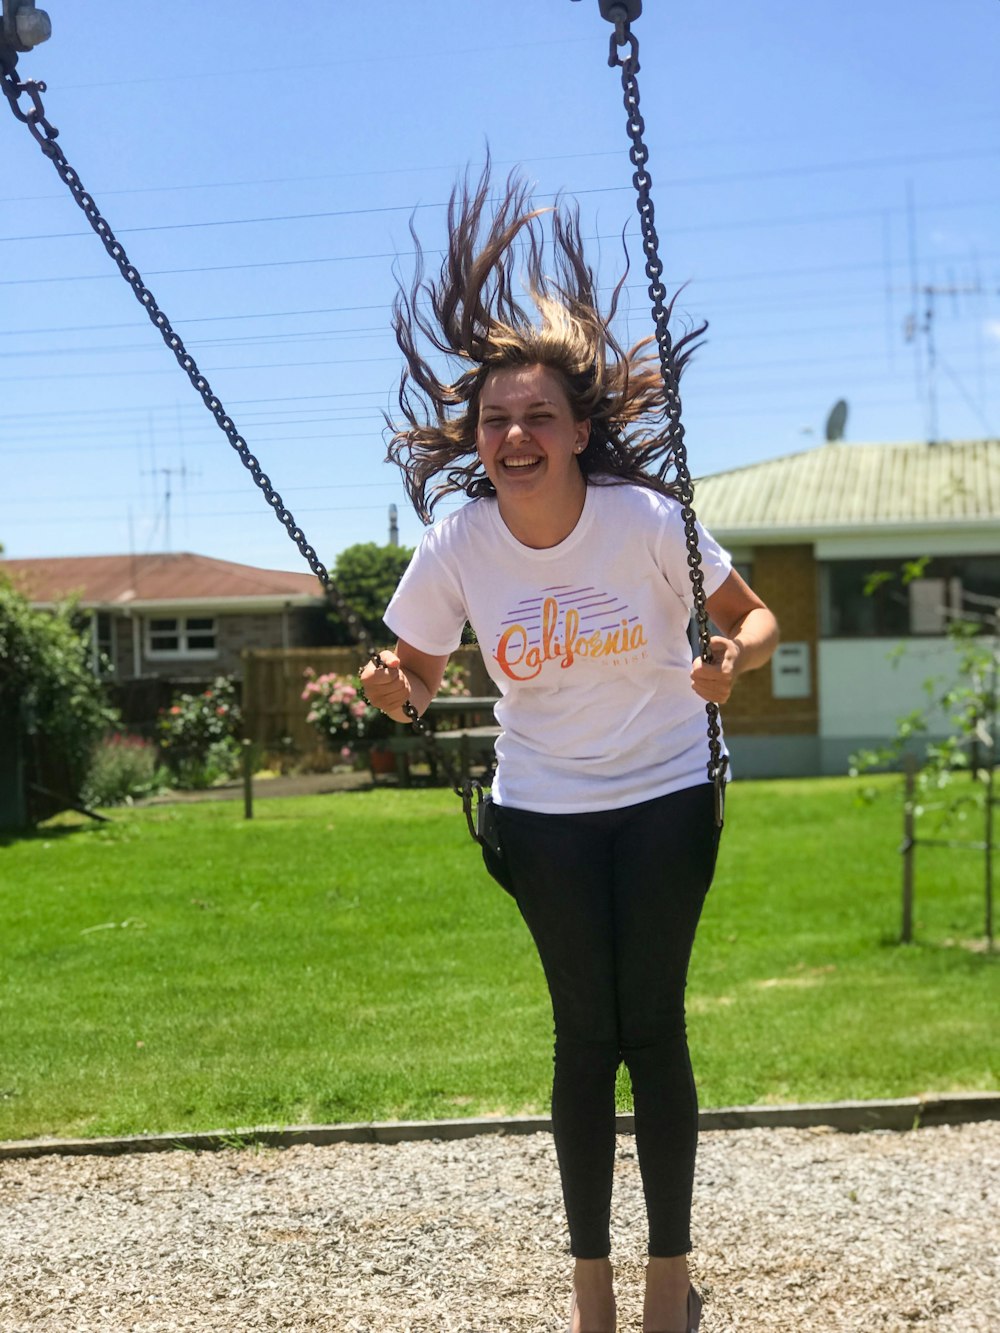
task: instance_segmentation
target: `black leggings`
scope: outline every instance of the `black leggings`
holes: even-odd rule
[[[536,943],[552,998],[555,1032],[552,1119],[573,1256],[586,1259],[606,1257],[610,1251],[610,1213],[615,1144],[615,1083],[618,1064],[626,1063],[633,1089],[636,1143],[649,1223],[649,1254],[667,1257],[688,1253],[698,1112],[697,1097],[687,1047],[684,998],[688,962],[701,909],[712,878],[718,842],[711,785],[704,784],[620,810],[555,816],[498,806],[498,827],[514,896]]]

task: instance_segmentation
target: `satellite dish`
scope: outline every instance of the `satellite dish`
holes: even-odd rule
[[[840,399],[835,404],[828,416],[825,429],[825,436],[828,443],[843,440],[848,412],[848,405],[845,399]]]

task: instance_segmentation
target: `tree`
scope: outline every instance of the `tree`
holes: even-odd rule
[[[48,756],[58,760],[61,768],[69,773],[74,790],[62,794],[77,797],[95,746],[107,729],[118,723],[118,713],[108,705],[102,686],[92,673],[90,637],[73,626],[73,607],[68,605],[51,612],[36,611],[9,583],[0,578],[0,715],[5,729],[36,737]]]
[[[358,616],[377,645],[384,645],[394,637],[381,618],[412,556],[412,548],[370,543],[357,544],[344,549],[337,557],[332,570],[332,578],[347,603]],[[355,637],[335,610],[331,610],[329,618],[335,630],[335,643],[345,645],[354,644]]]
[[[952,679],[932,678],[923,684],[928,702],[897,720],[895,735],[880,749],[861,751],[851,757],[851,774],[899,766],[910,756],[904,799],[907,821],[903,852],[909,856],[916,844],[981,847],[984,854],[985,935],[991,947],[993,938],[993,876],[995,785],[998,750],[998,678],[1000,674],[1000,603],[993,597],[978,595],[971,599],[983,609],[978,612],[966,608],[947,630],[957,650],[956,670]],[[923,754],[915,758],[915,749],[930,731],[932,714],[945,719],[946,734],[938,740],[924,739]],[[911,562],[903,567],[903,584],[921,576],[927,560]],[[954,837],[982,820],[983,841]],[[904,866],[904,940],[908,938],[907,892],[912,892],[912,862],[909,890]],[[868,583],[871,590],[887,580],[881,573]],[[921,823],[932,825],[930,835],[916,833]]]

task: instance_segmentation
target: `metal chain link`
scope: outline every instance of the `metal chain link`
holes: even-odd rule
[[[41,94],[47,90],[45,82],[19,81],[14,74],[16,54],[0,48],[0,80],[14,115],[27,127],[53,165],[138,300],[242,462],[277,518],[322,586],[354,639],[378,668],[386,666],[360,617],[348,604],[294,518],[204,376],[127,255],[56,141],[59,131],[46,119]],[[432,759],[441,763],[450,784],[465,800],[468,796],[449,757],[437,743],[433,730],[428,727],[408,698],[402,708],[415,731],[426,741]],[[23,95],[31,99],[31,106],[25,112],[18,103]]]
[[[639,90],[636,76],[639,70],[639,47],[622,7],[618,7],[614,17],[615,29],[610,38],[609,66],[620,67],[628,136],[631,140],[630,159],[634,167],[633,182],[636,191],[649,296],[651,301],[671,439],[671,458],[680,490],[687,556],[701,656],[705,663],[712,662],[711,639],[693,502],[693,485],[689,469],[681,415],[681,402],[668,321],[667,299],[651,194],[652,180],[647,168],[649,153],[643,139],[645,124],[639,108]],[[709,753],[708,777],[716,786],[716,821],[721,827],[723,797],[728,758],[722,753],[719,706],[710,702],[706,704]],[[627,46],[624,56],[619,51]]]

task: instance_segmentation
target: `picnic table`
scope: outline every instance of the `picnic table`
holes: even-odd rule
[[[424,719],[434,732],[437,748],[455,756],[460,777],[463,783],[473,776],[486,776],[492,769],[494,761],[494,744],[500,730],[493,718],[493,709],[498,696],[440,696],[431,701]],[[438,767],[433,753],[424,737],[402,724],[395,734],[387,739],[384,746],[394,758],[396,773],[401,786],[412,785],[411,761],[415,755],[426,758],[431,767],[432,779],[438,780]],[[439,724],[444,717],[456,724],[442,730]]]

